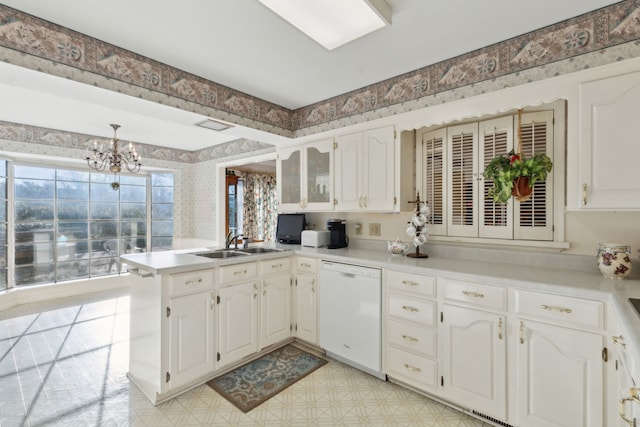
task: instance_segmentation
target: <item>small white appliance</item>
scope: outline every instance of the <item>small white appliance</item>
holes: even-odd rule
[[[302,231],[301,244],[303,246],[312,247],[316,248],[329,245],[330,241],[330,231],[305,230]]]

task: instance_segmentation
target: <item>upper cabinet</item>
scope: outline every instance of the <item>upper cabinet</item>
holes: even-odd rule
[[[580,85],[580,123],[578,188],[576,193],[567,195],[569,208],[604,210],[640,210],[640,169],[637,165],[638,149],[638,137],[640,133],[640,123],[637,119],[637,112],[640,108],[640,72],[634,72],[613,77],[587,82]]]
[[[390,126],[337,137],[335,157],[336,164],[335,177],[336,199],[336,210],[343,211],[396,211],[397,199],[395,192],[395,130]]]
[[[328,139],[285,150],[279,151],[277,162],[277,186],[280,211],[325,211],[333,209],[333,165],[334,161],[333,140]]]

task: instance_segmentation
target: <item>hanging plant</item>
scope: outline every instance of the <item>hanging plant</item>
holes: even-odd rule
[[[514,196],[521,202],[528,200],[531,196],[536,182],[544,182],[552,168],[552,161],[545,153],[538,153],[526,159],[522,153],[521,118],[521,110],[518,110],[518,153],[513,150],[504,155],[495,157],[486,166],[483,174],[485,178],[493,181],[493,186],[489,189],[488,196],[498,203],[507,203],[510,197]]]

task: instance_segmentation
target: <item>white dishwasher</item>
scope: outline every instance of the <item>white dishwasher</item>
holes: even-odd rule
[[[381,364],[381,269],[326,261],[322,261],[318,290],[319,304],[319,345],[326,350],[327,355],[384,380]]]

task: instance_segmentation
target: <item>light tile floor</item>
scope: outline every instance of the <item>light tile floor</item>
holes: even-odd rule
[[[22,305],[0,312],[0,426],[187,426],[452,426],[479,427],[488,425],[394,384],[382,381],[334,360],[248,413],[244,414],[205,384],[163,404],[154,407],[126,377],[128,366],[128,296],[124,291],[118,291],[57,300],[45,303]]]

